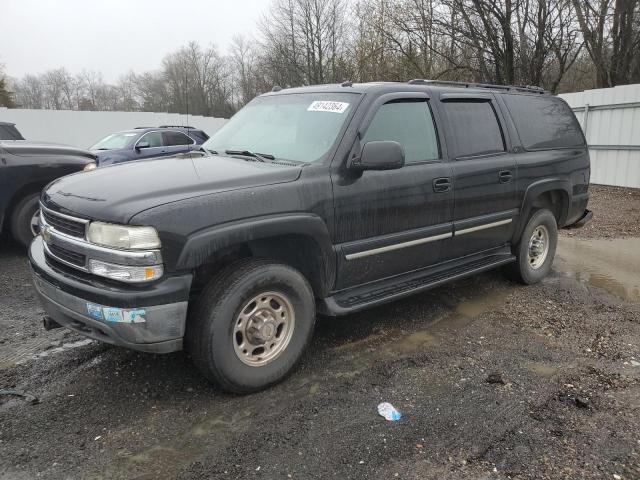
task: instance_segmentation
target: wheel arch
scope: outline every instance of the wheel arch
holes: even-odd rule
[[[10,229],[11,221],[16,205],[27,196],[32,194],[39,193],[51,182],[47,181],[33,182],[23,185],[13,193],[4,212],[4,218],[2,223],[0,223],[0,232],[5,228]]]
[[[249,257],[274,259],[287,264],[299,270],[307,279],[311,285],[316,296],[321,297],[328,295],[335,281],[335,253],[326,224],[319,216],[311,214],[290,214],[282,216],[271,216],[220,225],[197,232],[188,239],[177,261],[176,269],[195,271],[195,288],[207,281],[217,270],[238,259]]]
[[[542,208],[549,209],[555,217],[559,229],[566,223],[571,200],[571,184],[568,180],[559,178],[553,178],[551,179],[544,179],[533,183],[527,188],[525,192],[518,223],[511,243],[517,244],[524,229],[533,211]]]

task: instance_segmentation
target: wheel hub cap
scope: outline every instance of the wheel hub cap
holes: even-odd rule
[[[544,225],[540,225],[535,228],[529,241],[528,250],[528,261],[530,266],[534,269],[540,268],[545,262],[548,255],[549,247],[549,233],[547,229]]]
[[[295,317],[292,305],[288,298],[283,293],[265,292],[250,299],[240,311],[235,321],[232,341],[236,355],[243,363],[253,366],[261,366],[274,360],[285,350],[291,338],[295,323]]]
[[[250,319],[250,325],[247,329],[247,336],[250,342],[254,344],[263,344],[273,339],[276,333],[277,325],[273,316],[270,312],[259,312],[255,317]]]

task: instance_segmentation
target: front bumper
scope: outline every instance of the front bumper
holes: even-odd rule
[[[128,292],[126,287],[109,289],[75,279],[48,264],[45,257],[42,239],[38,236],[33,242],[29,250],[29,258],[36,290],[47,315],[59,324],[90,338],[136,350],[155,353],[166,353],[182,349],[188,305],[188,292],[191,280],[190,275],[168,279],[145,292],[138,289]],[[161,304],[160,295],[164,290],[165,297],[176,301]]]

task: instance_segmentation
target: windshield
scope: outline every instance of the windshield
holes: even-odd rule
[[[334,143],[339,132],[355,103],[359,94],[339,93],[310,93],[308,94],[285,94],[256,98],[237,113],[202,146],[207,150],[223,154],[227,151],[245,151],[274,156],[277,159],[305,162],[313,162],[322,158]]]
[[[119,133],[111,134],[106,137],[98,142],[89,149],[92,150],[104,150],[119,149],[124,148],[128,146],[140,136],[140,133],[136,132],[121,132]]]

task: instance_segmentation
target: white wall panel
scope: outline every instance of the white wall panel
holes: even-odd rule
[[[584,130],[585,122],[585,104],[589,106],[587,127],[585,133],[590,149],[592,171],[591,178],[592,183],[640,188],[640,84],[634,84],[605,89],[591,90],[560,95],[576,111],[576,115]]]
[[[186,115],[166,113],[142,112],[108,112],[57,110],[41,110],[0,108],[0,121],[15,123],[17,127],[26,139],[32,140],[67,144],[86,149],[108,134],[140,126],[179,125],[188,125],[204,130],[209,136],[216,131],[225,123],[226,119],[189,115],[188,120]]]

